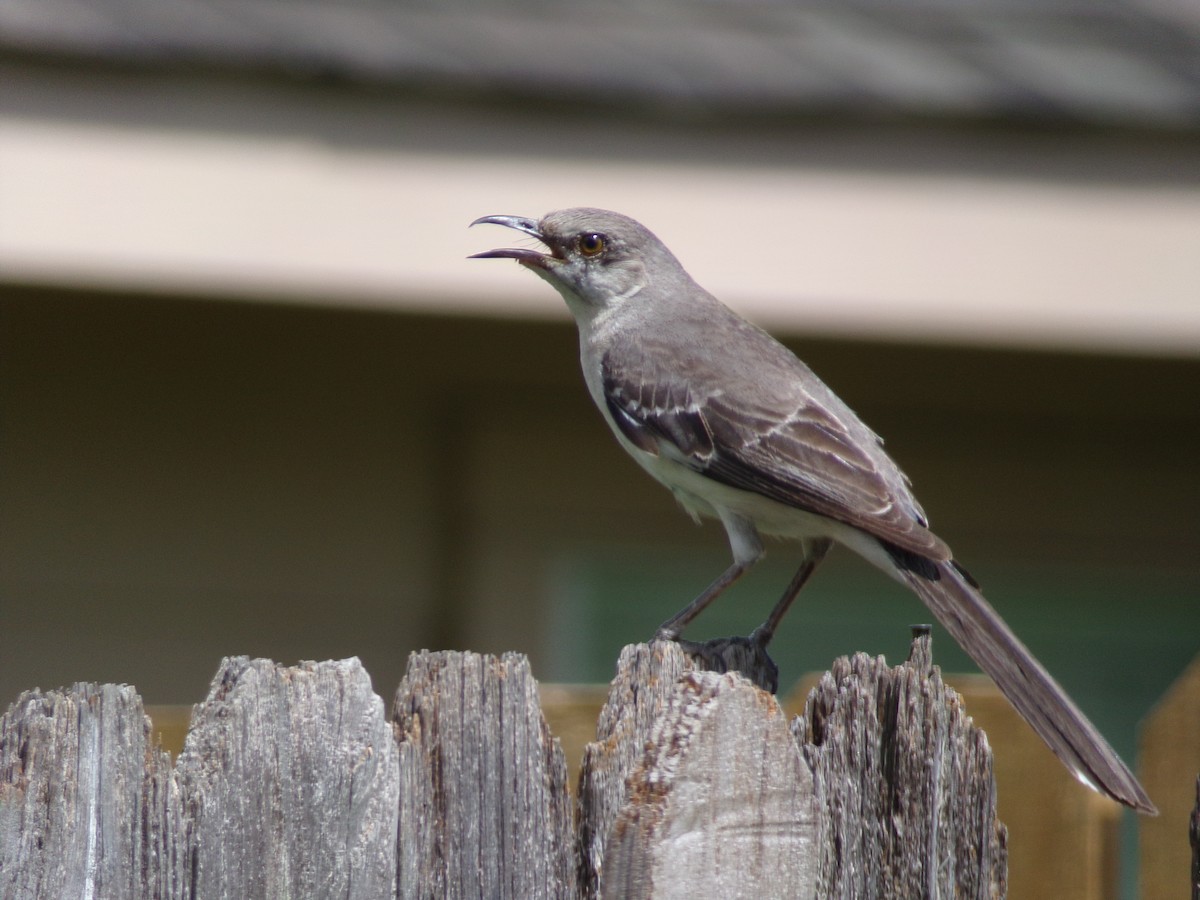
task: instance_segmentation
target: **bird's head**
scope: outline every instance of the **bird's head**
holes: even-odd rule
[[[497,215],[478,218],[472,225],[485,223],[506,226],[535,237],[546,249],[506,248],[475,254],[470,258],[510,258],[531,269],[557,289],[577,318],[589,318],[620,305],[638,295],[653,279],[684,272],[677,260],[655,235],[635,220],[615,212],[591,208],[572,208],[547,214],[539,221],[517,216]]]

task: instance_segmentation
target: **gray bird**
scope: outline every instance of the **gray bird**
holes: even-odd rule
[[[765,332],[738,316],[695,282],[672,253],[653,233],[629,217],[601,209],[577,208],[548,213],[540,221],[509,215],[486,216],[474,221],[511,227],[542,242],[546,251],[514,247],[475,254],[475,258],[513,258],[548,282],[561,294],[578,325],[582,371],[591,396],[622,447],[695,518],[719,518],[727,533],[734,562],[699,596],[659,628],[657,638],[676,640],[688,623],[765,554],[760,534],[799,541],[804,561],[767,620],[749,639],[764,648],[793,599],[834,542],[844,545],[913,590],[1060,759],[1083,783],[1141,812],[1157,813],[1145,791],[1109,744],[982,596],[975,581],[953,559],[949,547],[931,531],[906,477],[883,449],[881,439],[791,352]]]

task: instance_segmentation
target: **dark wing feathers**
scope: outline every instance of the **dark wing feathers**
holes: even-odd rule
[[[950,558],[948,547],[926,528],[924,516],[907,489],[905,478],[879,447],[877,438],[854,417],[850,426],[836,414],[854,415],[837,401],[836,410],[798,391],[786,408],[774,408],[763,392],[743,391],[740,397],[727,392],[730,382],[698,397],[686,379],[651,367],[644,354],[633,354],[634,366],[620,364],[610,352],[602,359],[604,396],[609,409],[625,437],[645,452],[659,453],[665,442],[683,463],[717,481],[849,524],[909,551],[938,560]]]
[[[658,454],[661,441],[666,441],[676,448],[684,459],[695,462],[698,467],[713,456],[714,439],[704,415],[692,398],[690,388],[676,379],[661,377],[626,380],[618,377],[607,355],[604,360],[604,392],[607,405],[623,434],[643,451]]]

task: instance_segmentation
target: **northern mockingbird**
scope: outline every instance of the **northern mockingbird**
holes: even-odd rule
[[[510,227],[541,242],[545,249],[496,249],[474,257],[514,259],[558,289],[578,324],[583,376],[593,399],[622,447],[694,517],[719,518],[727,533],[734,562],[694,600],[660,627],[656,637],[676,640],[690,621],[765,554],[760,534],[799,541],[804,561],[769,617],[749,638],[765,647],[780,619],[833,542],[845,545],[913,590],[1071,771],[1084,783],[1137,810],[1157,812],[1140,784],[1103,737],[982,596],[975,581],[953,559],[949,547],[932,532],[904,474],[883,450],[881,440],[814,373],[778,341],[734,313],[697,284],[667,247],[644,226],[625,216],[601,209],[577,208],[549,213],[539,221],[511,215],[486,216],[474,221]]]

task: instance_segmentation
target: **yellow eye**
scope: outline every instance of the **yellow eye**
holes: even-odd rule
[[[599,255],[605,250],[606,242],[604,235],[597,233],[586,233],[580,236],[578,243],[579,250],[583,256],[594,257]]]

